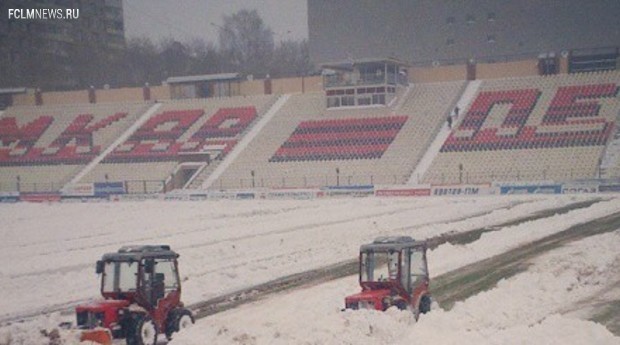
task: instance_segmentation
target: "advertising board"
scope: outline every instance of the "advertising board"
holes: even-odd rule
[[[431,195],[436,196],[448,196],[471,195],[488,195],[497,194],[497,189],[492,187],[486,183],[481,185],[435,185],[431,187]]]
[[[510,194],[560,194],[562,191],[562,185],[556,184],[551,185],[504,185],[499,187],[501,195]]]
[[[95,182],[94,185],[94,196],[105,196],[117,194],[125,194],[125,186],[123,182]]]
[[[616,193],[620,192],[620,184],[601,184],[599,187],[599,192],[604,193]]]
[[[61,192],[63,196],[95,196],[95,191],[94,184],[90,183],[80,183],[78,184],[72,184],[65,187]]]
[[[431,196],[431,188],[401,188],[399,189],[377,189],[375,192],[375,196],[382,197],[410,197]]]
[[[307,200],[316,198],[317,190],[296,190],[292,189],[290,190],[273,190],[263,194],[265,199],[286,199]]]
[[[597,193],[599,190],[599,184],[594,182],[590,183],[585,182],[581,183],[566,183],[562,185],[562,194],[584,194]]]
[[[19,201],[19,192],[1,192],[0,195],[0,203],[14,203]]]
[[[20,193],[19,200],[27,202],[57,202],[61,200],[61,195],[57,192],[35,192],[31,193]]]

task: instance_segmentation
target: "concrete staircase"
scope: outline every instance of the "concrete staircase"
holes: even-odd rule
[[[193,189],[201,188],[206,189],[210,187],[224,172],[248,145],[260,132],[264,127],[275,115],[285,103],[286,103],[290,96],[288,93],[280,96],[265,114],[237,144],[227,156],[223,160],[205,167],[202,171],[196,174],[194,179],[188,183],[188,188]]]
[[[161,103],[155,103],[144,112],[135,123],[131,125],[128,129],[100,154],[88,164],[67,183],[61,190],[66,188],[69,186],[77,183],[92,170],[110,153],[129,138],[134,132],[154,115],[162,105]]]
[[[620,110],[617,115],[616,122],[615,133],[613,137],[610,141],[605,150],[602,156],[600,168],[600,178],[616,178],[620,177]]]
[[[420,183],[424,175],[439,152],[443,144],[447,139],[451,131],[448,127],[446,123],[439,131],[435,138],[420,161],[416,166],[409,179],[407,184],[411,185],[415,185]],[[464,109],[472,102],[475,95],[476,95],[482,81],[477,80],[468,82],[461,96],[455,105],[459,107],[460,110],[458,118],[452,123],[452,128],[456,128],[464,116]]]

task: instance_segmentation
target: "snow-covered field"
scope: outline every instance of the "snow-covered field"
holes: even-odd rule
[[[169,244],[179,253],[185,302],[192,303],[292,274],[336,263],[356,257],[359,245],[381,235],[402,234],[422,239],[453,231],[464,231],[500,223],[542,210],[592,198],[584,196],[490,196],[477,198],[349,199],[291,201],[237,201],[108,203],[96,204],[21,204],[1,206],[0,251],[0,322],[98,297],[99,286],[93,263],[103,254],[129,244]],[[529,270],[501,283],[493,290],[481,293],[458,304],[449,312],[435,310],[416,323],[404,312],[340,312],[344,296],[358,290],[356,276],[282,294],[200,320],[194,328],[177,337],[169,344],[272,344],[409,343],[423,339],[447,343],[532,343],[532,336],[536,343],[620,343],[602,325],[558,314],[572,303],[594,294],[618,277],[620,236],[618,231],[574,243],[569,247],[556,250],[537,260]],[[446,272],[586,221],[620,211],[618,198],[582,209],[485,234],[477,241],[464,246],[442,245],[428,255],[431,276]],[[65,317],[54,314],[0,328],[0,344],[11,339],[11,344],[46,344],[38,329],[50,329]]]

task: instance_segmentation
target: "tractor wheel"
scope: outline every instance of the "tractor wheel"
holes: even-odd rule
[[[196,322],[191,312],[187,309],[181,308],[183,309],[176,309],[170,312],[167,323],[166,332],[166,336],[170,341],[172,338],[172,334],[188,328],[192,326]]]
[[[431,298],[428,296],[423,296],[421,299],[419,307],[419,311],[421,314],[425,314],[431,310]]]
[[[406,310],[408,309],[408,305],[406,301],[402,300],[400,300],[396,302],[395,305],[399,310]]]
[[[157,342],[157,338],[158,332],[157,327],[153,320],[147,315],[138,315],[134,316],[127,334],[127,338],[126,339],[127,345],[155,345]]]

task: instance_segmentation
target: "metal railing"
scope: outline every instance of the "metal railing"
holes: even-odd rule
[[[375,175],[365,174],[333,174],[271,177],[263,177],[259,176],[251,177],[249,173],[247,178],[220,178],[212,187],[218,189],[242,189],[265,188],[317,188],[329,186],[353,186],[383,184],[401,184],[406,182],[409,176],[405,175],[391,174]]]

